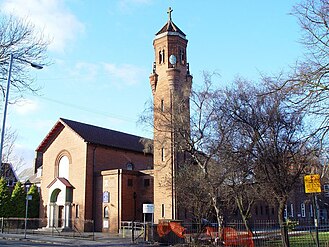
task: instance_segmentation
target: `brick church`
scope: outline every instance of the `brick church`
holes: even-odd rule
[[[150,79],[154,105],[154,136],[153,140],[66,119],[60,118],[37,148],[36,153],[35,171],[40,180],[41,195],[40,212],[40,217],[48,219],[44,226],[51,228],[76,229],[83,231],[91,231],[93,226],[96,231],[117,232],[123,221],[143,220],[143,204],[154,204],[153,222],[158,223],[160,219],[184,220],[178,209],[176,199],[174,179],[175,171],[179,160],[183,158],[176,145],[178,137],[165,122],[175,124],[178,115],[181,123],[189,130],[189,99],[192,83],[192,78],[187,60],[187,41],[186,36],[173,22],[171,16],[172,11],[169,7],[168,20],[156,35],[153,41],[155,59]],[[148,220],[152,219],[151,215],[145,215]]]

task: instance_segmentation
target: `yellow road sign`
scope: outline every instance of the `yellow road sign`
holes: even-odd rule
[[[305,175],[304,177],[305,193],[319,193],[321,192],[321,188],[320,175],[318,174],[313,174],[311,175]]]

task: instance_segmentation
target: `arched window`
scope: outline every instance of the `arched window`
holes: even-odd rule
[[[165,63],[165,50],[163,48],[162,53],[162,63]]]
[[[128,164],[127,162],[126,169],[129,170],[133,170],[134,169],[134,165],[130,162]]]
[[[69,160],[67,156],[62,156],[60,160],[58,166],[58,177],[62,177],[68,179],[69,179]]]
[[[183,64],[185,64],[185,53],[183,49],[181,47],[180,52],[180,62]]]
[[[79,207],[78,203],[75,207],[75,217],[78,218],[79,218]]]
[[[162,52],[160,49],[159,54],[159,64],[161,64],[163,60]]]
[[[165,161],[165,149],[166,148],[162,147],[161,152],[161,160],[164,161]]]
[[[108,206],[105,206],[104,209],[104,214],[103,212],[104,218],[109,218]]]

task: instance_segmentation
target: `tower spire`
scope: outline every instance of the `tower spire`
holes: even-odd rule
[[[168,14],[168,21],[172,21],[171,12],[172,14],[173,10],[170,6],[167,12]]]

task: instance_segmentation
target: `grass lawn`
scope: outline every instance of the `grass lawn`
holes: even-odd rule
[[[316,246],[316,233],[314,232],[299,232],[299,234],[298,235],[294,235],[290,233],[289,236],[290,247],[299,247],[308,246],[312,247]],[[255,241],[255,246],[281,246],[281,239],[277,239],[275,240],[274,240]],[[329,246],[329,232],[319,232],[319,239],[320,245],[321,247],[328,246]]]

